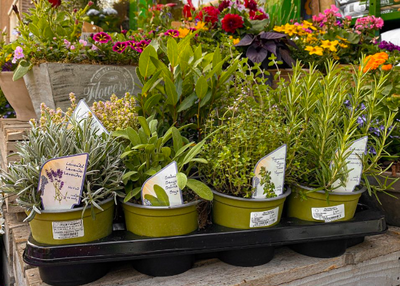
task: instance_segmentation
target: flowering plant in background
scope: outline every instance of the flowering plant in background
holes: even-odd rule
[[[320,66],[328,59],[332,58],[343,64],[353,63],[359,59],[363,53],[370,54],[377,51],[375,32],[380,30],[383,25],[383,20],[374,16],[368,16],[357,19],[354,27],[350,27],[352,18],[349,16],[342,18],[338,8],[332,4],[331,9],[326,9],[323,13],[313,16],[312,23],[306,21],[283,25],[274,27],[274,31],[287,34],[294,41],[299,48],[298,50],[292,49],[292,53],[295,58],[307,63],[315,62]]]
[[[89,9],[83,19],[84,21],[92,23],[97,26],[101,27],[104,31],[113,32],[120,32],[120,27],[122,23],[117,11],[117,10],[114,9],[110,7],[106,7],[106,8],[99,10],[93,8]]]

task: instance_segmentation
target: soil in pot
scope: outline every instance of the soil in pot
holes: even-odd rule
[[[34,240],[40,243],[52,245],[72,244],[79,243],[84,243],[100,239],[109,235],[112,231],[112,226],[114,214],[114,198],[110,198],[99,204],[104,211],[95,208],[95,219],[92,218],[91,213],[92,206],[87,208],[82,216],[83,207],[64,211],[47,211],[43,210],[41,214],[36,214],[34,219],[29,223]]]

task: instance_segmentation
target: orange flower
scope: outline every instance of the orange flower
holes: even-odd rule
[[[393,66],[390,64],[386,64],[388,65],[383,65],[382,68],[383,71],[387,71],[391,70]]]
[[[367,56],[364,60],[364,67],[363,71],[364,73],[368,71],[369,70],[374,70],[378,68],[386,62],[388,58],[389,57],[387,53],[383,52],[379,53],[375,53],[377,54]]]

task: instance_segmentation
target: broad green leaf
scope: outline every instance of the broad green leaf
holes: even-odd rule
[[[169,198],[167,194],[164,189],[160,186],[156,184],[154,186],[154,190],[157,196],[157,198],[163,205],[168,206],[170,205]]]
[[[153,176],[158,172],[157,169],[153,168],[151,168],[145,172],[146,175]]]
[[[186,187],[187,181],[187,177],[184,173],[180,172],[177,175],[177,183],[180,190],[182,190]]]
[[[127,134],[126,130],[118,130],[114,131],[110,134],[114,137],[121,137],[126,139],[130,139],[129,138]]]
[[[134,151],[127,151],[123,153],[122,153],[120,157],[122,159],[134,153]]]
[[[172,67],[176,67],[178,63],[178,47],[177,43],[173,37],[169,37],[167,44],[167,56]]]
[[[145,118],[141,116],[140,117],[139,115],[138,120],[143,130],[148,137],[152,136],[151,135],[150,129],[148,124]]]
[[[191,189],[200,197],[206,200],[207,200],[211,201],[213,198],[213,194],[210,188],[205,184],[197,180],[193,179],[188,179],[187,182],[187,186]]]
[[[228,69],[226,71],[222,72],[221,76],[219,80],[221,84],[224,84],[231,76],[237,69],[238,63],[236,60],[232,65],[230,65]]]
[[[175,152],[177,152],[183,145],[182,137],[179,131],[176,127],[172,127],[173,146]]]
[[[15,81],[21,78],[30,70],[32,66],[29,62],[25,60],[21,60],[18,65],[16,69],[13,74],[13,81]]]
[[[134,189],[127,194],[124,200],[124,202],[128,202],[130,200],[138,194],[140,193],[141,189],[141,187],[138,187]]]
[[[157,58],[157,54],[154,48],[155,47],[148,45],[141,54],[139,58],[139,69],[141,76],[145,79],[146,79],[154,73],[156,69],[155,65],[153,64],[151,59],[149,58],[152,57]]]
[[[219,44],[218,44],[213,54],[213,60],[212,58],[213,68],[215,68],[221,61],[221,56]]]
[[[173,160],[177,160],[179,156],[181,156],[186,150],[192,146],[193,146],[193,144],[195,143],[191,142],[186,144],[182,147],[176,152],[174,157]]]
[[[186,45],[183,51],[180,55],[179,61],[179,65],[181,68],[183,74],[186,74],[190,64],[189,62],[191,57],[193,57],[193,51],[190,45]]]
[[[158,70],[162,70],[163,74],[162,77],[170,77],[171,75],[171,74],[167,66],[161,61],[154,57],[150,57],[151,60],[154,65],[157,69]]]
[[[126,173],[122,176],[122,180],[128,179],[133,175],[139,173],[136,171],[130,171]]]
[[[143,197],[150,202],[152,206],[163,206],[162,202],[155,197],[149,194],[147,194]]]
[[[214,66],[212,70],[208,73],[206,77],[207,79],[211,78],[215,73],[217,76],[221,74],[222,70],[222,67],[225,62],[227,58],[225,58],[225,59],[216,64],[216,66]]]
[[[152,108],[157,105],[161,98],[161,96],[160,94],[156,94],[147,99],[144,104],[144,107],[142,107],[145,113],[149,114],[150,113]]]
[[[202,49],[201,45],[200,45],[196,47],[194,51],[194,60],[196,61],[200,59],[201,59],[202,55]]]
[[[209,90],[208,91],[206,95],[202,100],[200,104],[200,107],[202,107],[206,105],[208,103],[212,96],[212,91],[211,89]]]
[[[178,100],[178,102],[181,97],[183,89],[183,81],[180,75],[178,75],[178,76],[175,80],[175,87],[177,94]]]
[[[171,148],[169,147],[162,147],[161,150],[162,154],[167,158],[169,158],[171,154]]]
[[[188,163],[201,152],[201,148],[202,149],[205,142],[203,139],[202,141],[198,143],[191,149],[190,150],[186,155],[183,160],[183,161],[181,165],[182,166],[181,168],[186,164]]]
[[[137,146],[137,145],[141,144],[141,141],[138,133],[133,128],[129,127],[126,130],[126,134],[127,134],[130,141],[133,146]]]
[[[175,106],[178,101],[178,96],[174,83],[167,77],[164,78],[165,86],[165,91],[167,96],[166,103],[170,105]]]
[[[195,93],[192,93],[182,101],[178,108],[178,112],[181,112],[188,109],[193,106],[195,102],[197,99],[197,97]]]
[[[34,35],[39,38],[40,38],[41,35],[40,34],[39,29],[35,24],[31,23],[29,25],[29,31]]]
[[[193,77],[191,74],[190,76],[186,76],[184,80],[183,79],[182,88],[182,95],[185,96],[193,93],[194,85],[195,87]]]
[[[50,26],[46,26],[43,30],[43,35],[44,39],[47,39],[49,41],[53,39],[54,35],[54,34],[51,29]]]
[[[151,122],[150,120],[149,127],[150,131],[153,135],[154,132],[157,132],[157,124],[158,124],[157,120],[152,120]],[[152,143],[151,140],[150,143]]]
[[[197,81],[195,88],[196,94],[199,99],[203,99],[207,93],[208,87],[207,81],[202,75]]]
[[[203,163],[204,164],[208,164],[208,161],[206,159],[202,158],[194,158],[190,161],[194,162]]]

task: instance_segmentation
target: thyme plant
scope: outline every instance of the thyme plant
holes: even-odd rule
[[[32,123],[32,127],[25,140],[17,143],[17,149],[20,160],[8,166],[8,171],[2,170],[0,180],[3,184],[3,192],[17,194],[17,203],[28,210],[29,214],[27,220],[32,220],[36,213],[41,213],[41,200],[38,185],[40,173],[40,168],[47,160],[59,157],[83,153],[89,153],[88,163],[80,207],[86,208],[91,205],[101,210],[99,203],[107,198],[116,197],[117,193],[122,187],[122,172],[120,156],[122,152],[121,144],[109,135],[96,136],[97,130],[91,126],[91,119],[85,119],[78,122],[71,118],[69,122],[55,123],[49,120],[45,128]],[[94,215],[94,208],[92,208],[92,215]]]
[[[283,111],[288,131],[288,145],[286,181],[292,184],[300,184],[315,188],[315,190],[324,190],[328,193],[338,187],[335,182],[339,180],[343,183],[347,177],[350,170],[346,166],[346,160],[351,153],[349,148],[354,141],[368,135],[368,149],[374,151],[368,152],[361,158],[363,163],[362,184],[367,186],[370,193],[377,190],[383,190],[387,187],[380,185],[373,189],[368,182],[368,176],[378,177],[383,171],[378,164],[379,159],[386,154],[385,148],[388,144],[396,113],[389,110],[383,110],[383,104],[384,96],[382,92],[388,77],[382,73],[371,80],[363,71],[363,65],[359,68],[354,67],[353,73],[350,77],[332,61],[326,64],[326,75],[317,71],[315,66],[311,66],[309,71],[302,71],[299,62],[295,67],[291,82],[287,85],[281,85],[274,92],[277,107]],[[381,136],[376,136],[369,131],[374,123],[381,126]]]

